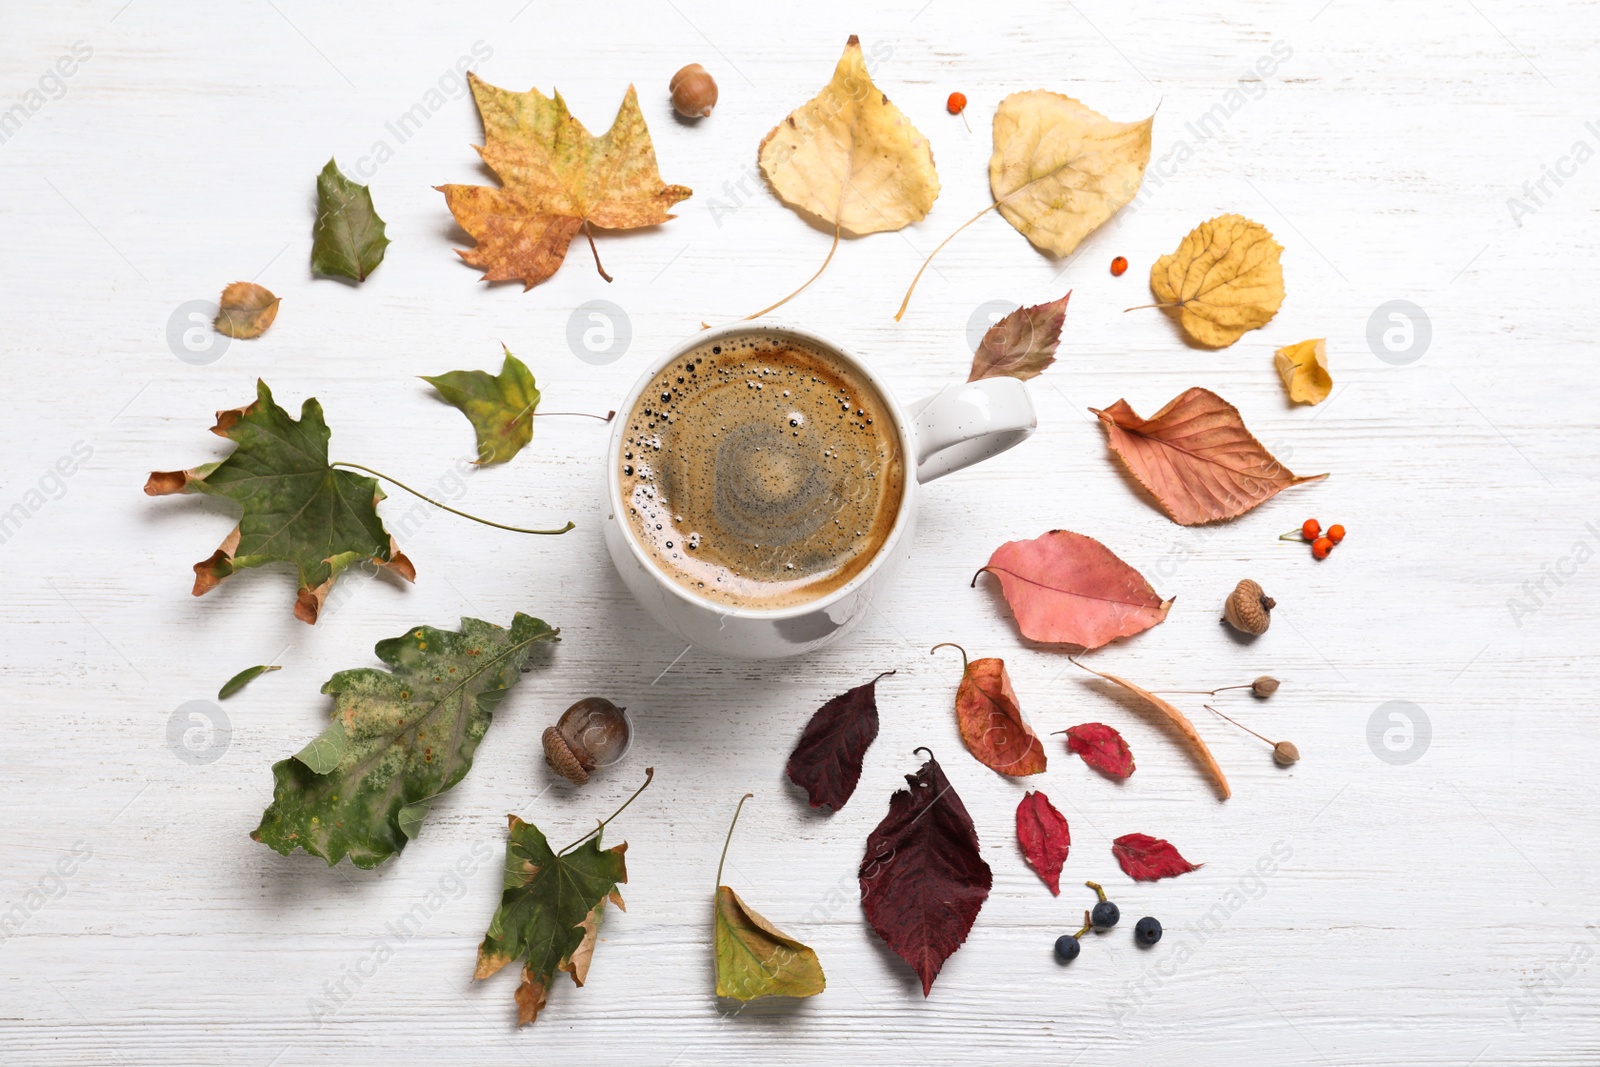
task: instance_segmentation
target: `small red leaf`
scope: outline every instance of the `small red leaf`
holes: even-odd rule
[[[1070,752],[1080,755],[1089,766],[1109,776],[1126,779],[1135,771],[1135,765],[1129,747],[1119,733],[1112,727],[1099,723],[1085,723],[1066,730],[1067,746]]]
[[[1027,862],[1033,867],[1053,894],[1059,895],[1059,882],[1061,871],[1068,854],[1071,842],[1068,822],[1042,792],[1031,791],[1025,794],[1018,806],[1016,814],[1017,837]]]
[[[1023,636],[1038,642],[1075,644],[1091,650],[1118,638],[1137,634],[1164,621],[1173,601],[1163,599],[1139,572],[1095,539],[1070,531],[1057,529],[1032,540],[1007,542],[998,548],[982,570],[996,575]]]
[[[992,887],[992,872],[980,853],[977,835],[970,815],[932,755],[916,774],[905,776],[910,789],[897,791],[891,796],[888,814],[872,832],[858,873],[863,911],[876,933],[918,973],[926,997],[945,960],[963,944]]]
[[[975,758],[997,772],[1012,776],[1024,776],[1046,771],[1047,758],[1041,741],[1024,719],[1002,659],[990,657],[965,663],[955,702],[958,725],[964,743]]]
[[[986,332],[978,347],[968,382],[1002,375],[1026,380],[1035,377],[1053,363],[1063,324],[1069,293],[1058,300],[1035,306],[1019,308],[1000,320]]]
[[[1197,869],[1204,864],[1191,864],[1168,841],[1140,833],[1135,833],[1116,838],[1113,843],[1113,852],[1123,871],[1136,881],[1154,881],[1164,877],[1174,877]]]
[[[875,685],[881,676],[828,701],[811,718],[786,765],[786,774],[795,783],[807,791],[811,808],[826,806],[837,812],[845,805],[859,782],[865,752],[879,734],[879,720],[875,698]]]

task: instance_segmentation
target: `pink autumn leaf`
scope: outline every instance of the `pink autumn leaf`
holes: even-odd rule
[[[1008,542],[999,547],[979,574],[986,571],[997,576],[1023,636],[1033,641],[1079,645],[1086,649],[1098,648],[1119,637],[1135,635],[1165,620],[1173,600],[1163,600],[1139,572],[1127,564],[1097,540],[1071,531],[1055,530],[1032,540]]]

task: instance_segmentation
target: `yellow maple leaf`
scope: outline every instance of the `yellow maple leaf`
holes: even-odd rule
[[[1275,354],[1275,365],[1291,400],[1314,405],[1327,398],[1331,394],[1332,380],[1327,365],[1325,339],[1312,339],[1278,349]]]
[[[550,277],[562,263],[572,238],[589,227],[629,229],[659,224],[674,217],[667,209],[693,194],[687,187],[662,183],[649,133],[633,87],[629,87],[610,130],[596,138],[571,114],[559,93],[549,98],[536,89],[521,94],[491,86],[469,72],[468,79],[484,125],[485,143],[479,154],[504,185],[499,188],[470,185],[439,185],[456,220],[478,243],[473,249],[457,251],[468,264],[484,270],[485,281],[522,280],[526,290]]]
[[[1230,346],[1249,330],[1260,328],[1272,319],[1285,297],[1280,246],[1265,227],[1234,213],[1207,220],[1188,234],[1174,253],[1160,257],[1152,266],[1150,284],[1161,308],[1176,309],[1182,329],[1198,344],[1218,348]]]

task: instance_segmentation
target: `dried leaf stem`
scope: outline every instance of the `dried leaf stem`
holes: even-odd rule
[[[433,499],[393,478],[363,465],[339,461],[328,464],[333,467],[342,467],[359,470],[388,482],[422,500],[445,511],[484,525],[513,532],[538,535],[554,535],[563,534],[575,528],[575,524],[569,520],[561,529],[537,529],[516,527],[487,520],[459,510]]]

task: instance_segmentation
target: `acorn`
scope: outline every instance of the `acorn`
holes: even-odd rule
[[[1259,583],[1249,578],[1240,581],[1225,603],[1223,620],[1241,632],[1252,635],[1260,635],[1268,630],[1270,623],[1270,613],[1276,604],[1274,599],[1265,595]]]
[[[718,99],[718,88],[712,76],[699,63],[692,63],[680,69],[669,82],[669,91],[674,109],[685,118],[700,118],[709,116]]]
[[[541,737],[547,762],[553,769],[575,784],[585,784],[593,771],[619,762],[626,754],[631,743],[631,723],[624,709],[603,698],[589,697],[576,702],[563,713],[556,725],[546,728]]]

